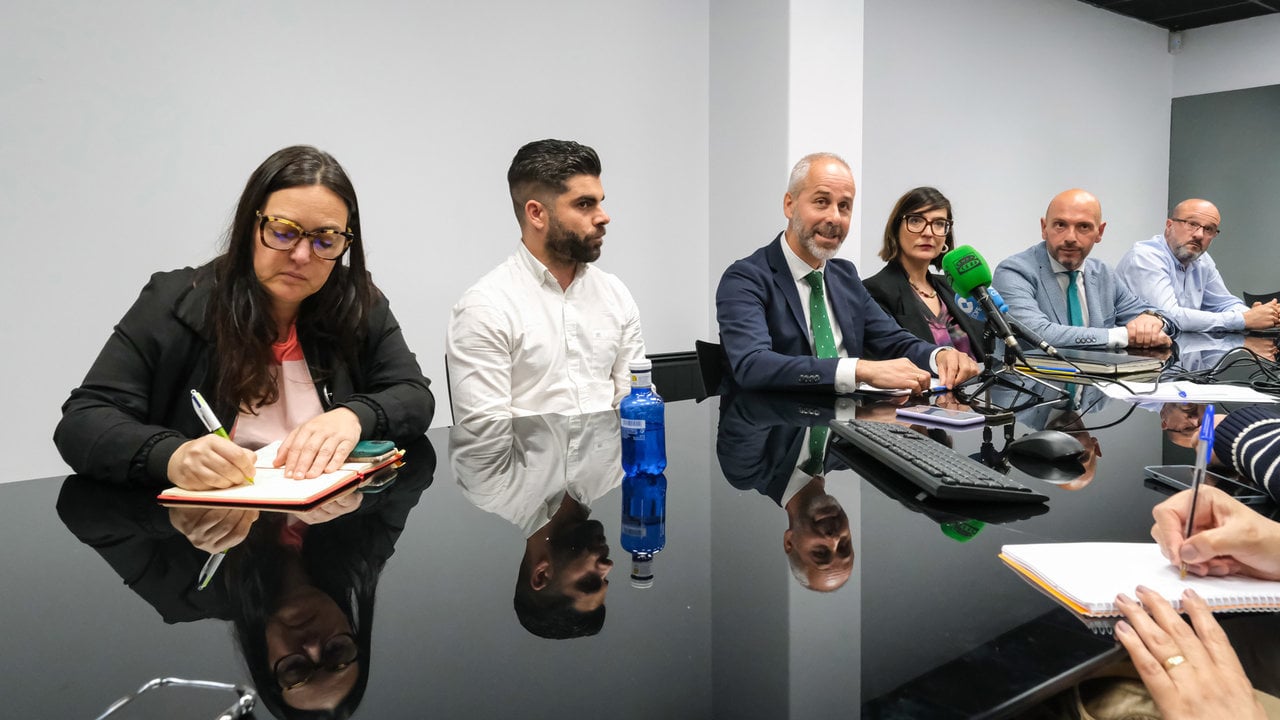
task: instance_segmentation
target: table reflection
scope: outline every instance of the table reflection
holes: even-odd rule
[[[795,580],[806,589],[823,592],[836,591],[848,581],[854,564],[854,552],[848,516],[838,500],[826,491],[826,473],[833,468],[842,467],[834,455],[827,452],[828,422],[837,417],[837,401],[852,415],[854,403],[846,399],[741,392],[722,397],[716,448],[721,470],[730,484],[740,490],[755,490],[783,509],[789,521],[781,542]]]
[[[572,416],[552,415],[512,418],[458,425],[449,430],[451,464],[465,498],[479,508],[499,516],[520,528],[525,541],[516,579],[513,603],[519,623],[530,633],[547,639],[565,639],[596,635],[604,625],[609,574],[613,566],[602,523],[589,517],[594,503],[622,483],[620,426],[617,414],[606,412]]]
[[[262,703],[278,718],[310,717],[315,710],[348,717],[362,702],[369,679],[375,599],[379,579],[412,510],[433,479],[437,456],[426,437],[406,446],[405,463],[394,480],[374,493],[353,491],[305,513],[265,512],[243,509],[165,508],[157,503],[154,489],[120,488],[86,476],[69,476],[62,485],[56,510],[68,529],[106,561],[132,591],[171,624],[213,619],[230,621],[239,650]],[[200,591],[196,581],[210,551],[226,547],[226,559],[208,586]]]

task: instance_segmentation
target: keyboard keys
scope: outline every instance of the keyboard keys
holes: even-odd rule
[[[858,420],[837,420],[830,423],[831,428],[844,440],[902,476],[935,498],[975,502],[1045,502],[1048,497],[900,424]]]

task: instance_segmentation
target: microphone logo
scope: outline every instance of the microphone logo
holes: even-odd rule
[[[986,315],[979,305],[971,296],[956,294],[953,299],[959,310],[970,317],[980,321],[986,321]]]
[[[957,275],[961,275],[975,269],[983,264],[983,260],[975,253],[971,252],[960,257],[955,265],[955,271]]]

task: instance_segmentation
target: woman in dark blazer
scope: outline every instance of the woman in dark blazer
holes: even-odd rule
[[[950,346],[967,353],[980,362],[983,358],[983,326],[965,314],[956,304],[954,291],[943,275],[930,271],[930,266],[940,267],[942,255],[954,247],[953,221],[950,201],[939,191],[931,187],[918,187],[904,194],[896,203],[886,225],[880,256],[887,264],[880,272],[864,281],[866,288],[883,309],[905,329],[920,338],[938,345]]]

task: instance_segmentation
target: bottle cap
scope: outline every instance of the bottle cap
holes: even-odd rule
[[[654,578],[652,568],[653,556],[646,554],[637,554],[633,556],[633,563],[630,577],[632,587],[639,589],[645,589],[653,586]]]
[[[652,370],[652,361],[646,357],[631,360],[629,364],[629,369],[631,373],[648,372]]]

